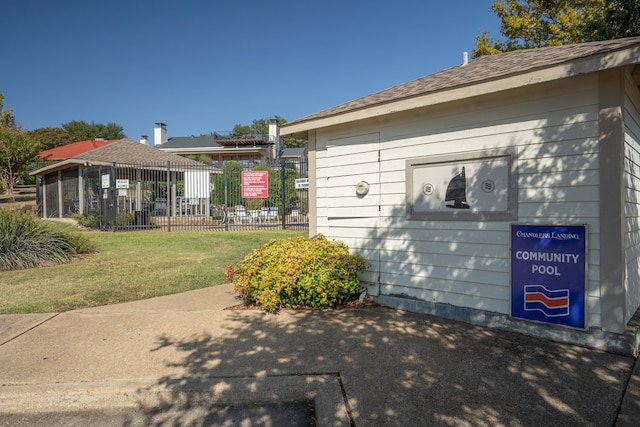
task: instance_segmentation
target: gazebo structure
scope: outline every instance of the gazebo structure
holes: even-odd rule
[[[203,215],[208,212],[211,187],[211,174],[221,173],[217,168],[151,147],[146,146],[130,139],[122,139],[36,169],[30,173],[37,177],[37,197],[40,216],[44,218],[63,218],[78,214],[88,215],[97,214],[108,223],[116,223],[119,217],[135,217],[135,226],[148,225],[149,214],[171,215]]]

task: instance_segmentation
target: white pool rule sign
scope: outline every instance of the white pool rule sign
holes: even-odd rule
[[[295,188],[298,189],[308,189],[309,187],[309,179],[307,178],[300,178],[295,180]]]

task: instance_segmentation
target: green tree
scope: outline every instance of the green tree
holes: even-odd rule
[[[594,19],[587,24],[587,27],[593,40],[605,40],[640,35],[640,0],[612,0],[602,2],[603,4],[597,8]]]
[[[255,132],[252,128],[251,126],[247,125],[236,124],[233,129],[232,131],[232,135],[235,136],[240,136],[256,134],[261,132]]]
[[[11,109],[3,110],[4,99],[4,95],[0,92],[0,127],[10,128],[14,128],[16,126],[14,117]]]
[[[29,165],[36,159],[39,152],[39,143],[28,135],[27,133],[16,127],[6,127],[0,126],[0,181],[8,194],[12,195],[17,179],[20,174],[28,169]]]
[[[39,128],[28,132],[28,134],[40,144],[40,149],[43,151],[65,145],[75,142],[73,136],[63,129],[62,128],[48,127],[43,128]]]
[[[195,154],[191,154],[186,156],[185,157],[185,158],[207,164],[211,164],[212,160],[211,157],[205,154],[201,154],[197,155]]]
[[[269,192],[268,198],[266,202],[268,206],[278,207],[282,205],[282,191],[281,172],[280,168],[274,168],[266,166],[257,166],[253,169],[259,171],[268,171]],[[290,212],[291,208],[296,206],[298,201],[297,195],[295,189],[295,179],[299,178],[297,173],[293,168],[284,167],[285,192],[285,214]]]
[[[122,126],[112,122],[107,124],[97,123],[92,122],[88,123],[83,120],[74,120],[61,125],[62,129],[72,136],[73,141],[93,140],[97,138],[114,139],[121,139],[126,137]]]
[[[30,140],[23,141],[24,133],[16,126],[15,119],[11,109],[3,110],[4,95],[0,92],[0,190],[4,189],[8,194],[13,195],[13,189],[19,175],[26,170],[26,166],[36,157],[38,151],[37,147],[31,147]]]
[[[640,0],[494,0],[491,8],[500,18],[500,31],[505,39],[493,39],[486,30],[476,38],[476,45],[472,53],[473,57],[515,50],[619,38],[629,36],[640,35]]]
[[[225,172],[227,175],[226,180],[224,174],[216,174],[214,182],[214,193],[212,197],[213,203],[221,205],[225,203],[225,182],[227,185],[227,189],[226,200],[229,206],[242,203],[241,190],[241,174],[244,169],[241,164],[235,161],[227,161]]]
[[[236,136],[251,135],[268,135],[270,119],[258,119],[252,121],[251,125],[236,124],[232,131],[232,135]],[[293,148],[306,147],[306,141],[304,140],[288,137],[281,137],[280,140],[283,148]],[[278,120],[279,126],[284,124],[288,121],[282,117],[276,115],[274,118]]]
[[[241,186],[242,172],[245,170],[241,164],[235,161],[228,161],[226,164],[226,177],[222,174],[216,175],[214,179],[214,188],[212,196],[212,203],[220,205],[225,204],[225,182],[227,187],[226,198],[229,207],[236,205],[245,205],[249,209],[258,209],[264,206],[269,206],[280,207],[282,203],[281,172],[280,168],[275,168],[267,166],[257,166],[251,170],[268,172],[268,199],[243,199]],[[298,202],[298,197],[295,188],[295,179],[299,177],[296,171],[291,168],[285,167],[284,170],[285,188],[286,188],[284,213],[290,212],[291,208],[297,206]],[[284,214],[281,210],[279,214]]]

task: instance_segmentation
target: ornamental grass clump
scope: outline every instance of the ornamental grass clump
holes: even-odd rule
[[[357,273],[368,269],[368,263],[362,256],[349,254],[347,245],[342,242],[330,241],[320,234],[310,238],[301,236],[282,240],[274,240],[247,255],[235,268],[227,266],[227,279],[233,281],[235,289],[248,305],[256,304],[267,311],[273,312],[280,308],[318,307],[323,308],[332,307],[355,299],[361,292]]]
[[[0,210],[0,271],[5,271],[54,265],[69,261],[74,254],[90,252],[91,248],[87,239],[77,233],[70,232],[53,223],[47,223],[30,215],[24,214],[19,214],[6,210]]]

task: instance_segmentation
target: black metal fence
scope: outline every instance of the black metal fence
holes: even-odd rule
[[[246,165],[233,161],[225,162],[221,167],[195,162],[156,164],[114,164],[110,166],[94,166],[83,169],[78,187],[84,190],[70,192],[69,211],[80,213],[95,227],[105,230],[159,230],[168,231],[191,230],[247,230],[271,228],[304,229],[308,227],[308,177],[304,162],[283,160],[274,164]]]

